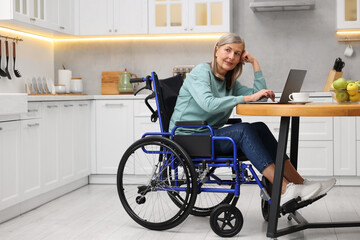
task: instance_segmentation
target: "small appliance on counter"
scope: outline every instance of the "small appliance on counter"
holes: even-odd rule
[[[134,92],[134,88],[132,83],[130,83],[131,76],[133,76],[136,78],[137,78],[136,74],[128,72],[126,68],[125,67],[125,71],[124,71],[118,75],[119,80],[118,83],[118,90],[120,94],[133,94]]]
[[[132,76],[136,78],[137,78],[137,75],[133,73],[129,72],[128,72],[126,68],[125,71],[110,71],[102,72],[101,87],[101,94],[104,95],[108,95],[129,94],[133,94],[134,90],[133,88],[131,92],[131,89],[127,82],[131,77]],[[134,87],[132,85],[131,83],[131,87]]]

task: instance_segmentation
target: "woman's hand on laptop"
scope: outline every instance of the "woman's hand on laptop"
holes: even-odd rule
[[[244,95],[244,99],[245,103],[255,101],[257,101],[263,98],[270,98],[274,103],[275,99],[275,95],[273,91],[268,89],[263,89],[251,95],[245,96]]]

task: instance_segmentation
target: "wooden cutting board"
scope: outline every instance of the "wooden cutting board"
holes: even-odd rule
[[[102,72],[101,92],[101,94],[105,95],[109,95],[128,94],[134,94],[132,93],[119,93],[118,88],[119,74],[120,74],[126,71],[105,71],[107,72]],[[131,73],[130,74],[136,78],[138,77],[135,74]]]

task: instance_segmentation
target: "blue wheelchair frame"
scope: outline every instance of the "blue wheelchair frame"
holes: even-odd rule
[[[210,192],[229,193],[233,193],[235,197],[232,204],[234,207],[240,195],[240,184],[257,184],[260,188],[262,194],[265,194],[265,199],[270,205],[271,201],[270,198],[260,180],[257,176],[251,164],[241,163],[241,172],[239,171],[240,167],[239,162],[237,159],[237,151],[236,144],[232,138],[228,137],[224,137],[214,136],[214,131],[210,125],[182,125],[181,128],[194,128],[203,127],[208,128],[212,137],[212,156],[209,158],[191,158],[195,167],[200,167],[204,160],[208,167],[231,167],[235,172],[235,181],[231,180],[222,180],[216,175],[211,173],[209,177],[206,181],[197,183],[199,192]],[[233,155],[231,158],[225,157],[219,158],[215,157],[214,146],[214,141],[225,141],[223,140],[232,142],[233,148]],[[141,137],[143,138],[147,136],[161,136],[173,139],[176,129],[181,126],[176,126],[169,132],[164,132],[161,115],[158,115],[161,132],[150,132],[146,133]],[[160,108],[159,101],[154,79],[156,74],[152,72],[150,77],[142,78],[142,82],[151,81],[154,86],[153,90],[155,94],[156,107],[159,111]],[[204,188],[201,186],[205,183],[212,183],[220,185],[230,185],[235,184],[234,189],[208,188]],[[177,171],[175,170],[174,186],[170,189],[164,188],[156,190],[162,191],[160,190],[184,191],[184,188],[180,187],[177,178]],[[250,172],[254,180],[250,180],[244,175],[247,168]],[[171,170],[177,169],[172,160]],[[148,154],[154,153],[156,152],[150,152],[143,148],[143,151]],[[166,152],[157,151],[156,153],[166,154]],[[164,166],[169,166],[169,163],[164,163]],[[224,161],[229,161],[232,163],[224,163]],[[162,178],[162,176],[158,176],[158,178]],[[242,176],[240,179],[240,172]],[[150,109],[151,107],[147,104]],[[136,82],[135,80],[131,82]],[[211,176],[213,180],[210,179]],[[137,82],[139,82],[138,78]]]

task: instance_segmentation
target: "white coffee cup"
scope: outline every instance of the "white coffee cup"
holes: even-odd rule
[[[352,56],[354,51],[351,45],[348,45],[345,50],[344,53],[345,56],[347,57],[351,57]]]
[[[289,95],[289,99],[294,102],[307,102],[309,99],[309,93],[298,92],[294,92]]]

